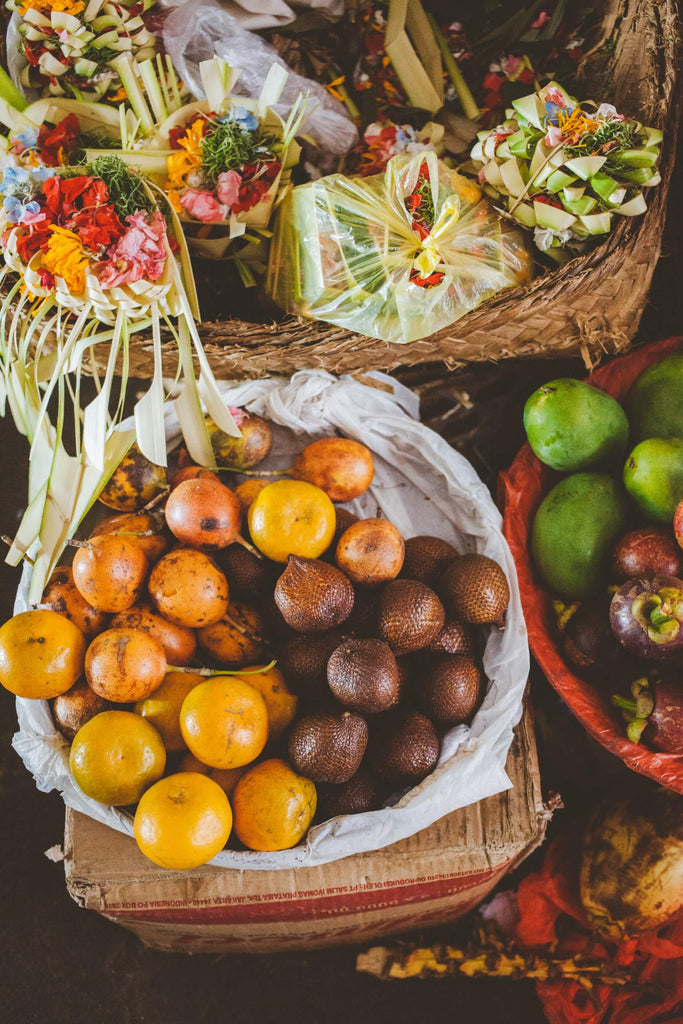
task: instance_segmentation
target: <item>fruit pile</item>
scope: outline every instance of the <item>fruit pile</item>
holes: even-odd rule
[[[525,426],[531,448],[543,463],[568,475],[555,484],[536,510],[531,533],[531,551],[537,572],[555,595],[559,637],[564,657],[580,676],[600,690],[616,714],[623,714],[628,738],[663,753],[683,753],[683,511],[683,352],[674,352],[652,365],[637,378],[621,406],[615,399],[589,384],[569,379],[551,381],[532,395],[525,406]]]
[[[254,851],[290,849],[303,839],[314,820],[376,809],[430,774],[439,760],[443,735],[456,724],[470,723],[487,689],[480,658],[485,632],[504,622],[510,594],[507,579],[497,563],[484,555],[460,555],[446,540],[428,535],[405,540],[395,525],[380,517],[360,519],[342,505],[368,491],[374,475],[373,455],[362,443],[333,436],[307,444],[287,471],[253,470],[270,453],[272,431],[263,418],[237,411],[243,437],[229,437],[209,423],[216,464],[213,470],[194,465],[181,449],[171,481],[133,447],[99,497],[117,512],[98,523],[86,540],[76,542],[72,566],[59,566],[47,584],[40,606],[14,616],[0,630],[0,682],[20,697],[50,699],[54,724],[71,743],[70,768],[77,785],[90,799],[134,811],[134,832],[141,850],[157,864],[181,870],[209,861],[230,840]],[[245,478],[232,489],[220,480],[233,472]]]

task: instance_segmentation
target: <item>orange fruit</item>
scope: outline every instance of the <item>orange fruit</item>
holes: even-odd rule
[[[231,601],[225,615],[217,622],[196,631],[199,643],[218,664],[231,668],[240,668],[254,663],[263,658],[265,651],[265,643],[264,639],[265,625],[262,617],[256,609],[240,601]]]
[[[133,512],[141,509],[165,489],[167,481],[165,468],[154,464],[145,457],[136,444],[133,444],[116,469],[99,495],[99,500],[109,507],[126,512]]]
[[[83,673],[86,645],[86,638],[78,627],[66,617],[50,609],[34,609],[15,615],[0,627],[0,684],[17,696],[33,699],[50,699],[68,691]]]
[[[187,749],[180,759],[178,766],[178,770],[182,772],[198,772],[205,775],[209,775],[212,770]]]
[[[232,797],[235,832],[242,843],[250,849],[261,851],[274,851],[288,849],[296,845],[305,835],[315,814],[317,799],[316,788],[310,780],[294,772],[287,762],[281,759],[271,759],[262,762],[249,769],[237,784]]]
[[[211,768],[208,772],[209,777],[221,787],[228,797],[231,797],[238,782],[248,769],[245,765],[234,769],[225,769]]]
[[[304,481],[282,480],[269,484],[260,491],[249,508],[248,515],[249,530],[253,542],[263,554],[277,562],[286,562],[289,555],[294,554],[302,557],[317,558],[329,547],[334,536],[336,524],[335,508],[330,499],[320,488]]]
[[[174,624],[159,614],[149,602],[141,601],[130,608],[117,614],[111,621],[110,628],[131,628],[147,632],[162,644],[169,665],[186,666],[194,659],[197,645],[196,635],[192,629]]]
[[[240,503],[243,515],[246,516],[248,509],[262,489],[270,484],[271,480],[264,478],[253,477],[241,483],[234,489],[234,493]]]
[[[288,688],[282,673],[276,666],[259,672],[252,671],[240,677],[260,693],[264,700],[268,716],[268,735],[269,741],[278,739],[292,723],[296,715],[297,703],[297,698]]]
[[[119,628],[111,628],[98,635],[89,645],[85,658],[85,675],[90,687],[103,698],[119,703],[128,703],[146,698],[160,686],[166,674],[168,666],[164,650],[160,642],[143,630]]]
[[[162,740],[154,726],[133,712],[113,710],[100,713],[85,724],[74,737],[70,755],[70,767],[75,780],[85,794],[98,802],[117,806],[135,803],[146,789],[163,775],[167,755]]]
[[[74,584],[71,566],[59,566],[54,570],[49,579],[41,600],[41,606],[49,608],[71,620],[83,633],[89,639],[106,627],[110,617],[108,613],[95,609],[81,594]]]
[[[374,474],[374,464],[372,454],[365,445],[348,438],[328,437],[308,444],[298,456],[291,471],[293,478],[300,480],[305,480],[322,488],[332,501],[341,502],[351,501],[361,495],[370,487]]]
[[[217,855],[226,843],[232,829],[232,813],[228,798],[218,784],[206,776],[195,772],[181,772],[166,777],[148,789],[139,801],[134,820],[134,834],[139,847],[146,857],[159,866],[176,870],[185,870],[197,867],[207,862]]]
[[[92,538],[82,547],[78,548],[74,556],[72,567],[73,580],[79,592],[98,611],[117,613],[131,607],[142,593],[149,568],[147,557],[140,546],[126,537],[114,534],[103,534]]]
[[[141,547],[152,565],[169,549],[170,541],[164,527],[163,518],[152,512],[139,512],[137,513],[126,513],[105,518],[92,530],[91,537],[107,534],[123,535]]]
[[[189,628],[199,628],[216,622],[227,612],[229,592],[227,578],[212,559],[204,553],[192,548],[178,548],[165,555],[157,562],[150,576],[148,588],[152,601],[158,612],[175,624]]]
[[[238,677],[218,676],[205,681],[192,689],[183,702],[180,714],[180,727],[185,742],[192,753],[204,763],[214,768],[234,768],[248,764],[260,754],[268,738],[268,716],[264,700],[254,688]]]
[[[204,681],[204,677],[198,674],[169,671],[165,676],[160,686],[149,696],[137,702],[134,706],[134,711],[153,724],[159,731],[167,751],[179,751],[187,748],[181,732],[179,719],[181,706],[188,693],[196,686]]]

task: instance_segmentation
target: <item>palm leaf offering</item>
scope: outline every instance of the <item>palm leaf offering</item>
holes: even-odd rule
[[[507,120],[488,132],[481,132],[471,155],[490,193],[506,202],[506,212],[519,223],[534,230],[534,241],[541,250],[553,253],[563,249],[574,254],[582,242],[612,230],[614,216],[639,216],[645,212],[646,202],[642,189],[655,186],[662,180],[656,169],[663,133],[658,129],[645,127],[634,119],[622,116],[612,104],[579,103],[554,81],[536,93],[514,100]]]
[[[194,290],[189,259],[177,260],[174,250],[183,255],[184,241],[176,216],[162,193],[109,148],[90,163],[69,164],[73,154],[85,153],[78,114],[71,112],[56,123],[31,124],[27,115],[36,112],[34,106],[20,115],[31,126],[7,138],[1,164],[3,284],[10,286],[0,323],[0,371],[3,389],[18,427],[32,444],[29,506],[8,558],[16,564],[38,541],[41,561],[34,588],[37,595],[67,539],[136,435],[141,451],[153,462],[166,465],[163,419],[164,387],[161,368],[161,325],[166,325],[177,345],[182,390],[176,404],[188,447],[196,461],[211,464],[213,456],[201,402],[227,434],[240,433],[222,402],[197,333]],[[157,367],[148,390],[135,407],[136,430],[122,435],[117,428],[122,418],[128,379],[128,348],[131,336],[142,329],[151,332]],[[93,402],[80,409],[80,377],[89,349],[96,344],[109,345],[106,369]],[[74,406],[75,452],[68,456],[62,438],[69,396]],[[99,127],[107,141],[114,141],[114,126],[108,114]],[[53,398],[59,408],[54,423],[50,420]],[[63,114],[68,101],[62,100],[58,114]],[[121,376],[116,398],[114,392],[117,375]],[[195,376],[194,359],[199,363],[199,377]]]
[[[122,85],[114,61],[122,53],[132,54],[136,60],[142,61],[155,55],[156,37],[146,26],[144,15],[155,0],[121,0],[115,3],[107,0],[34,0],[8,0],[7,7],[15,14],[22,66],[20,76],[22,86],[42,96],[66,96],[87,100],[110,99],[116,101],[126,97],[121,93]]]

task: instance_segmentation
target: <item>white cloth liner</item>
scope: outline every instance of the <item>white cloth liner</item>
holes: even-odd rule
[[[263,468],[287,468],[308,439],[337,433],[364,442],[373,452],[376,470],[371,490],[347,507],[366,517],[381,514],[393,522],[405,537],[433,533],[452,543],[460,552],[477,551],[488,555],[503,565],[512,589],[505,630],[492,629],[484,652],[484,669],[489,682],[486,696],[470,727],[458,726],[446,734],[438,768],[419,785],[404,795],[393,807],[333,819],[310,830],[306,844],[278,853],[223,851],[210,863],[228,868],[272,870],[319,864],[389,845],[426,827],[447,814],[511,787],[504,767],[514,727],[520,718],[529,665],[528,645],[513,560],[501,530],[501,517],[487,489],[469,462],[443,439],[418,421],[419,405],[416,395],[385,374],[368,374],[394,389],[392,394],[345,377],[339,379],[324,371],[299,371],[289,380],[271,379],[221,386],[227,404],[245,407],[275,424],[273,451]],[[42,792],[57,788],[68,805],[127,834],[133,834],[130,815],[88,799],[75,784],[68,767],[69,744],[54,728],[47,701],[16,699],[20,729],[12,742]],[[15,612],[25,610],[30,568],[26,566],[16,599]],[[171,404],[167,403],[166,432],[170,443],[178,438],[178,424]]]

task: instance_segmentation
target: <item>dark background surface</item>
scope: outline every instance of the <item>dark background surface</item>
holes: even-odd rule
[[[148,951],[135,937],[94,913],[77,908],[66,893],[62,866],[48,861],[43,852],[62,841],[64,808],[57,794],[40,794],[9,743],[17,726],[12,697],[3,690],[0,694],[0,958],[2,1019],[20,1024],[188,1024],[227,1020],[235,1024],[314,1024],[352,1021],[356,1024],[410,1024],[428,1019],[536,1024],[545,1020],[531,982],[461,979],[383,983],[355,972],[355,956],[362,947],[275,955],[186,956]],[[522,439],[521,412],[525,398],[538,385],[555,376],[583,373],[579,362],[534,360],[450,376],[424,392],[423,417],[469,456],[492,488],[497,470],[507,467]],[[531,684],[544,792],[561,792],[566,806],[550,825],[550,834],[585,810],[597,793],[641,783],[583,732],[536,669]],[[644,342],[683,332],[683,208],[679,199],[683,178],[679,168],[671,186],[669,225],[649,304],[637,339]],[[8,418],[0,421],[0,450],[3,454],[0,494],[0,534],[14,534],[25,498],[28,448]],[[19,572],[0,564],[0,622],[10,617]],[[476,400],[470,410],[457,406],[457,394],[464,388]],[[522,874],[540,863],[541,851],[521,868]]]

